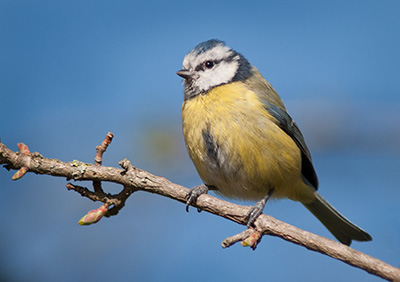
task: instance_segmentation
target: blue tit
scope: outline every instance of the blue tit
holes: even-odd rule
[[[352,240],[361,241],[373,240],[369,234],[348,220],[333,207],[317,192],[318,180],[307,145],[297,125],[289,115],[280,97],[268,81],[242,55],[218,40],[209,40],[199,44],[184,57],[182,69],[176,73],[183,78],[184,90],[184,101],[182,107],[182,124],[187,150],[204,184],[192,189],[188,195],[188,205],[195,204],[197,197],[211,189],[228,198],[258,201],[247,216],[247,227],[251,226],[262,212],[266,203],[269,198],[288,198],[301,203],[318,218],[337,239],[344,244],[350,245]]]

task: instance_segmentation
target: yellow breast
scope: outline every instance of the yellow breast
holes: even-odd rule
[[[287,197],[297,200],[298,196],[298,191],[304,184],[301,179],[301,157],[300,150],[292,139],[276,125],[273,119],[255,93],[247,89],[242,82],[234,82],[211,89],[206,95],[199,95],[184,102],[182,109],[183,131],[189,154],[201,178],[206,184],[215,186],[221,194],[230,197],[242,199],[257,200],[263,198],[270,188],[275,188],[275,197]]]

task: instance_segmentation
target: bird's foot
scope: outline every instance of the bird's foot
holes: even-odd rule
[[[207,185],[203,184],[199,185],[192,188],[191,188],[189,192],[187,193],[186,198],[187,199],[186,204],[186,210],[188,213],[189,209],[190,204],[191,205],[195,205],[199,196],[203,194],[207,194],[209,190],[209,188]],[[198,212],[201,212],[201,210],[202,209],[198,208]]]
[[[247,227],[249,228],[253,225],[256,220],[262,213],[267,201],[272,195],[274,190],[272,189],[270,189],[268,193],[263,199],[259,201],[251,208],[250,209],[246,217]]]

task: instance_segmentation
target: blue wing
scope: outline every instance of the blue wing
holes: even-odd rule
[[[265,103],[265,108],[275,119],[278,126],[287,134],[292,138],[299,148],[301,152],[302,160],[302,174],[304,179],[309,183],[317,190],[318,188],[318,179],[314,168],[312,162],[311,155],[308,149],[303,136],[300,130],[297,125],[294,121],[289,115],[286,111],[272,104],[267,101],[263,100],[264,105]]]

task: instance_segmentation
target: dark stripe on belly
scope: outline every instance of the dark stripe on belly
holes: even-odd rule
[[[218,156],[219,149],[219,145],[215,142],[214,138],[211,134],[209,128],[205,129],[202,132],[203,141],[207,151],[207,155],[214,163],[217,167],[220,167],[220,162]]]

